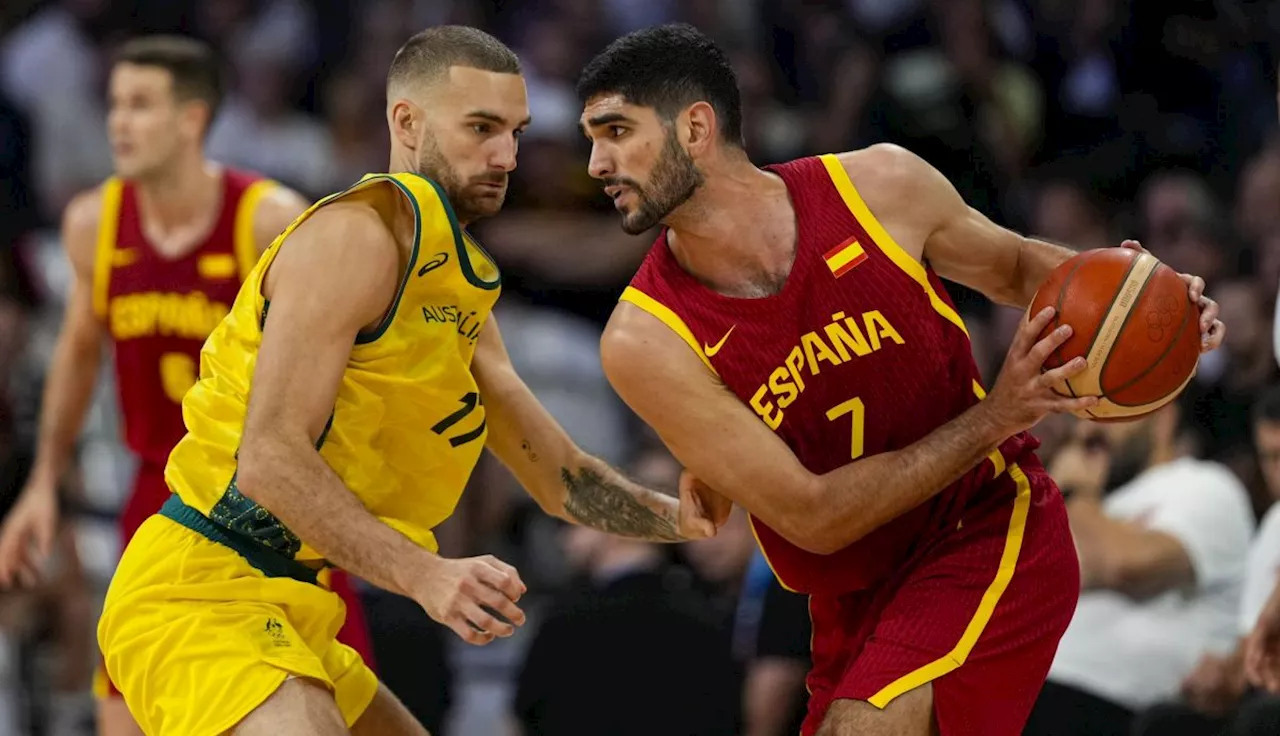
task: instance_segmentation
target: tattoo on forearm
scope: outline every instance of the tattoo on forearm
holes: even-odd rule
[[[538,455],[534,450],[530,442],[527,439],[522,442],[521,447],[524,451],[528,459],[532,462],[538,462]]]
[[[565,509],[571,517],[584,525],[613,534],[657,541],[672,542],[681,540],[675,520],[657,510],[646,505],[637,495],[605,478],[590,468],[580,467],[574,472],[562,467],[562,479],[568,492]]]

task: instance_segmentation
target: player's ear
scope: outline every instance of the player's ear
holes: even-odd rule
[[[401,99],[394,103],[388,113],[391,132],[400,144],[410,150],[417,150],[421,128],[424,124],[420,108],[405,100]]]
[[[717,134],[717,124],[716,115],[713,107],[705,101],[699,101],[690,106],[681,116],[681,123],[680,127],[683,141],[692,156],[707,150]]]
[[[211,109],[207,103],[197,100],[191,100],[181,105],[180,122],[181,127],[194,138],[199,139],[208,133],[212,124]]]

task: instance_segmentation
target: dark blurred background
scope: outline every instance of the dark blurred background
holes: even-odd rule
[[[1252,441],[1249,406],[1276,378],[1271,318],[1280,276],[1280,141],[1276,137],[1280,2],[1264,0],[3,0],[0,14],[0,491],[13,495],[30,459],[40,388],[70,273],[56,233],[59,212],[74,194],[111,174],[104,122],[104,88],[111,48],[138,33],[175,30],[209,40],[224,56],[234,85],[207,142],[212,159],[261,171],[317,198],[387,164],[383,79],[394,50],[413,32],[437,23],[464,23],[490,30],[520,53],[534,114],[504,212],[474,229],[505,271],[499,312],[514,363],[540,398],[585,447],[650,482],[672,488],[680,468],[613,395],[599,367],[597,336],[652,238],[622,235],[614,212],[586,172],[587,145],[577,130],[576,74],[612,37],[671,19],[692,22],[725,45],[740,76],[749,153],[760,164],[891,141],[909,147],[945,173],[972,205],[1003,225],[1085,250],[1134,237],[1171,266],[1205,276],[1230,328],[1224,349],[1204,358],[1179,414],[1198,456],[1226,464],[1249,491],[1259,516],[1271,503]],[[800,701],[808,638],[804,601],[775,588],[740,511],[717,540],[661,549],[571,529],[543,516],[503,469],[486,457],[454,518],[440,531],[445,555],[491,552],[519,566],[533,596],[531,624],[518,636],[481,650],[455,645],[408,602],[367,589],[384,678],[441,734],[457,736],[522,733],[647,733],[750,734],[796,733],[790,717]],[[81,445],[76,513],[68,524],[59,572],[40,591],[0,595],[0,733],[89,734],[88,683],[96,609],[119,551],[111,523],[129,483],[133,462],[119,444],[112,388],[105,380]],[[993,378],[1020,315],[952,285],[986,378]],[[1038,429],[1047,458],[1073,429],[1056,418]],[[588,705],[613,697],[624,710]]]

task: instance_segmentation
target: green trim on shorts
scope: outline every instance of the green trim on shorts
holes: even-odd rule
[[[211,541],[229,548],[242,556],[249,564],[269,577],[287,577],[301,582],[319,585],[316,571],[297,561],[283,555],[261,543],[215,523],[195,509],[185,504],[175,493],[162,506],[159,513]]]

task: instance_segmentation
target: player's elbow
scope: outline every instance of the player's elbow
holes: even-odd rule
[[[237,459],[235,484],[240,493],[268,510],[272,510],[277,503],[274,493],[283,486],[276,477],[288,464],[287,460],[288,452],[277,437],[253,433],[246,431]]]
[[[823,555],[834,554],[862,538],[870,530],[838,513],[825,491],[827,482],[823,476],[811,476],[804,484],[788,496],[794,500],[784,518],[783,528],[776,530],[794,545],[812,554]]]
[[[796,544],[810,553],[821,555],[830,555],[838,552],[861,539],[866,534],[864,530],[835,522],[828,513],[827,518],[810,525],[810,530],[804,535],[804,544]]]

